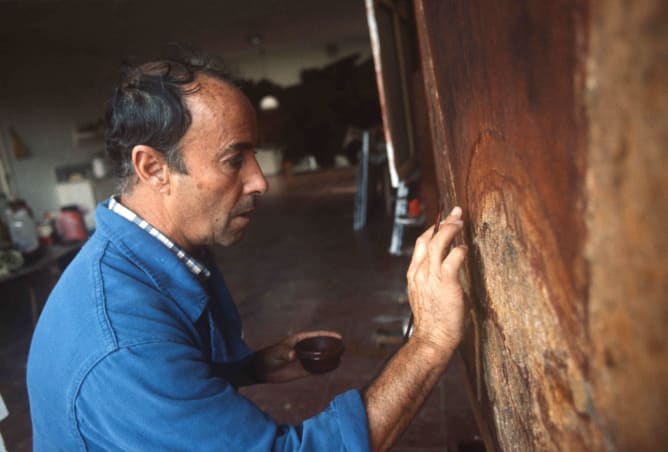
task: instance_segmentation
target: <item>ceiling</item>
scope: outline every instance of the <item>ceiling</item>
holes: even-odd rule
[[[327,44],[358,40],[369,40],[363,0],[191,0],[187,1],[167,0],[32,0],[14,1],[0,0],[0,53],[7,55],[36,55],[71,54],[151,56],[164,52],[167,43],[176,42],[209,52],[222,54],[229,58],[242,57],[250,52],[258,52],[259,47],[268,52],[295,47],[318,46],[324,50]],[[261,46],[251,44],[249,38],[256,35],[261,37]]]

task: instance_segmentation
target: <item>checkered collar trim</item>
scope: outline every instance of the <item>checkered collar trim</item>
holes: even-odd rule
[[[120,197],[117,195],[110,198],[108,208],[113,212],[134,223],[157,239],[177,256],[195,276],[209,278],[211,274],[207,268],[157,229],[151,225],[141,217],[120,203]]]

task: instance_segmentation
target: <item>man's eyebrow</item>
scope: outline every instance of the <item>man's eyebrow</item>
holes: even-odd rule
[[[230,154],[235,154],[239,152],[250,151],[254,150],[256,146],[252,143],[248,141],[240,141],[231,144],[225,148],[216,150],[216,158],[220,158]]]
[[[242,151],[251,150],[255,149],[256,145],[250,142],[235,142],[226,147],[223,151],[223,153],[237,152]]]

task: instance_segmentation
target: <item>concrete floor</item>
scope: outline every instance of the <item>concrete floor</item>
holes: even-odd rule
[[[382,214],[371,215],[367,229],[359,233],[352,231],[355,176],[353,170],[343,169],[270,179],[271,190],[263,199],[244,240],[234,246],[216,251],[216,256],[243,318],[246,340],[253,348],[268,345],[293,332],[312,329],[332,329],[343,333],[346,350],[340,367],[331,373],[281,385],[263,385],[242,389],[243,393],[280,423],[295,423],[322,410],[336,394],[350,388],[362,388],[372,380],[395,349],[392,345],[378,346],[378,329],[400,334],[402,316],[406,316],[405,274],[409,261],[408,257],[392,257],[387,252],[392,221]],[[477,434],[460,375],[460,370],[454,361],[412,424],[392,450],[397,452],[471,450],[461,445],[473,441]],[[10,417],[0,423],[0,427],[9,452],[31,450],[30,428],[24,380],[30,325],[29,311],[17,306],[4,306],[0,350],[0,390],[10,410]]]

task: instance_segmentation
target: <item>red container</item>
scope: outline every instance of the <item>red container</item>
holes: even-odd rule
[[[85,241],[88,237],[83,216],[80,210],[75,206],[67,206],[62,208],[58,220],[58,228],[60,237],[64,241]]]

